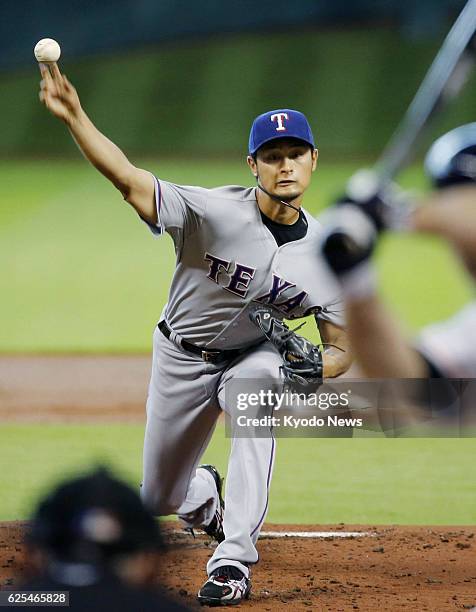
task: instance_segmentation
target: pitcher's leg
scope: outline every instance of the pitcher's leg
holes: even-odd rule
[[[258,562],[258,554],[255,545],[268,509],[269,491],[274,461],[276,440],[270,436],[269,438],[233,438],[225,488],[225,503],[224,524],[225,540],[219,544],[207,565],[207,571],[209,575],[218,567],[225,565],[232,565],[238,568],[248,577],[249,573],[248,565]]]
[[[200,414],[195,418],[181,418],[174,422],[165,422],[149,412],[144,441],[142,498],[146,506],[156,515],[165,515],[173,513],[188,514],[208,503],[213,506],[208,511],[213,515],[216,496],[214,484],[211,477],[196,471],[200,459],[210,440],[219,413],[216,408],[205,408],[200,411],[200,406],[194,409]]]
[[[224,524],[225,539],[216,549],[206,568],[209,574],[219,567],[229,565],[237,567],[247,576],[249,575],[248,565],[258,562],[258,554],[255,545],[268,509],[270,486],[273,468],[276,444],[271,429],[267,429],[264,437],[254,437],[253,429],[245,434],[234,425],[232,431],[232,441],[226,481]],[[279,378],[280,357],[270,345],[262,345],[233,365],[223,374],[220,386],[219,400],[221,408],[230,414],[236,416],[237,408],[233,401],[233,394],[227,394],[227,387],[243,379],[243,390],[251,391],[281,389]],[[267,405],[262,412],[272,414],[272,408]]]
[[[161,515],[176,513],[190,514],[201,507],[204,512],[203,516],[197,517],[198,524],[206,523],[214,511],[217,499],[216,489],[212,478],[201,470],[196,475],[196,468],[213,432],[219,411],[214,389],[221,373],[210,373],[207,364],[183,354],[157,330],[154,336],[154,350],[152,372],[147,403],[147,422],[144,441],[142,498],[145,504],[154,514]]]

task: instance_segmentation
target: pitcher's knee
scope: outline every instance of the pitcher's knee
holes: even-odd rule
[[[163,516],[176,513],[176,511],[181,504],[173,500],[170,495],[167,495],[165,491],[161,491],[154,487],[146,486],[143,484],[141,488],[141,498],[144,505],[150,512],[156,516]]]
[[[262,362],[253,367],[247,366],[241,369],[237,373],[236,377],[242,379],[261,379],[269,381],[275,379],[279,379],[279,366],[275,364],[271,363]]]

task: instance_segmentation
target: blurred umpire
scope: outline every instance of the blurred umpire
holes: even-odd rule
[[[329,215],[327,232],[321,246],[324,256],[340,281],[345,299],[349,334],[356,360],[367,378],[476,378],[476,300],[470,303],[448,320],[432,324],[424,328],[417,339],[410,342],[400,328],[399,322],[386,308],[378,294],[377,279],[371,257],[381,232],[392,227],[398,218],[400,223],[405,205],[401,194],[392,186],[363,197],[365,190],[359,189],[349,192]],[[476,122],[456,128],[440,137],[431,147],[425,159],[425,169],[436,189],[422,205],[414,209],[406,209],[406,227],[412,231],[437,235],[449,242],[461,259],[467,271],[476,279]]]
[[[69,609],[84,612],[107,610],[134,612],[161,611],[179,612],[187,609],[171,601],[149,586],[156,570],[157,554],[163,547],[157,522],[144,508],[138,495],[126,485],[111,476],[105,468],[99,468],[91,473],[62,483],[40,503],[33,517],[26,541],[30,558],[37,574],[32,580],[21,586],[21,590],[36,591],[69,591]]]

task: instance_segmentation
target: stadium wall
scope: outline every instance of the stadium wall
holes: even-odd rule
[[[255,115],[268,109],[280,107],[297,107],[309,115],[321,150],[335,157],[373,156],[382,148],[411,100],[441,41],[412,42],[385,28],[376,29],[322,30],[297,33],[252,34],[202,39],[184,45],[171,43],[139,49],[123,55],[102,55],[71,61],[65,55],[60,66],[78,88],[84,108],[103,131],[130,153],[178,155],[235,155],[246,150],[249,125]],[[37,98],[39,76],[32,56],[32,69],[0,74],[0,113],[4,119],[0,141],[0,156],[75,155],[76,150],[64,128],[56,121],[47,117]],[[435,132],[473,120],[476,95],[476,81],[474,77],[457,101],[438,121]]]

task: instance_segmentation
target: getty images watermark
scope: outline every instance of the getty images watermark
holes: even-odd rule
[[[269,409],[270,414],[255,415],[241,414],[236,415],[236,423],[238,427],[269,427],[274,428],[283,427],[295,429],[309,427],[313,428],[326,427],[362,427],[364,418],[357,418],[328,414],[324,417],[313,414],[306,416],[298,415],[293,411],[308,409],[326,411],[333,409],[344,409],[349,407],[352,390],[341,392],[311,392],[307,393],[294,391],[287,389],[281,392],[276,392],[269,389],[255,392],[240,392],[237,396],[236,407],[238,411],[247,411],[257,409]],[[291,413],[276,415],[281,409]]]
[[[226,427],[227,435],[239,437],[360,437],[379,435],[383,437],[476,437],[476,379],[344,379],[328,381],[321,385],[307,386],[291,386],[283,384],[283,380],[233,379],[225,385]]]

